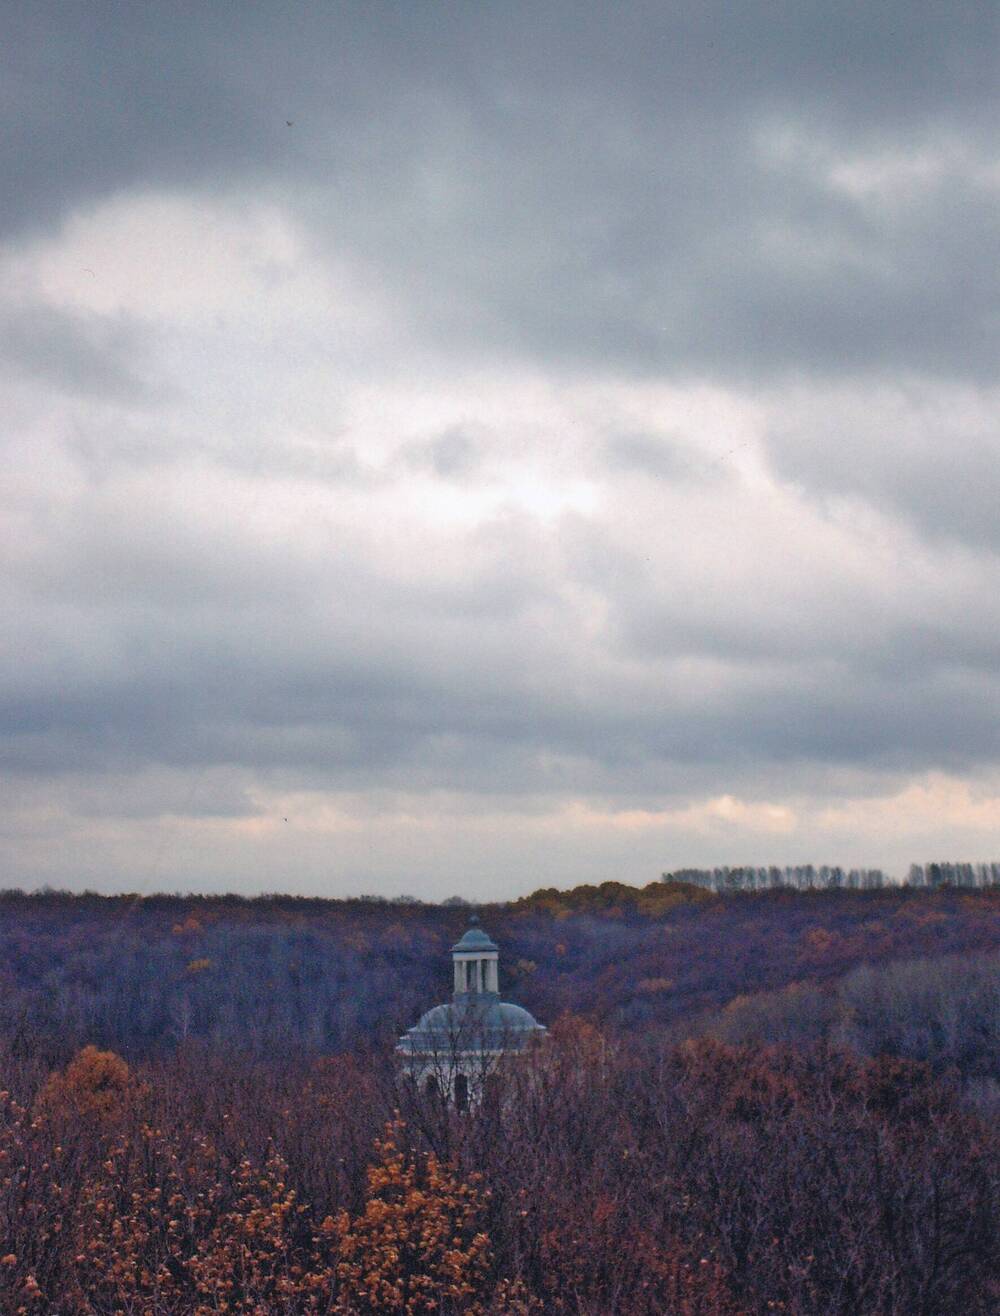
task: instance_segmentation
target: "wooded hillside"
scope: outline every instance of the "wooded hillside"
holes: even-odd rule
[[[642,889],[613,884],[545,892],[481,913],[503,950],[502,988],[551,1026],[544,1044],[504,1070],[482,1106],[463,1114],[401,1080],[391,1055],[394,1036],[450,991],[446,949],[464,929],[468,910],[404,903],[4,894],[0,899],[4,985],[0,1039],[0,1310],[31,1316],[175,1316],[423,1313],[454,1316],[749,1316],[778,1310],[804,1316],[991,1316],[1000,1306],[1000,894],[995,890],[782,891],[728,896],[661,882]]]

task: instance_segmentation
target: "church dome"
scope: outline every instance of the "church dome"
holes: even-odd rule
[[[532,1038],[543,1038],[546,1031],[525,1008],[500,1000],[498,968],[499,948],[472,915],[469,928],[451,950],[454,973],[454,989],[451,1001],[431,1008],[398,1040],[397,1049],[405,1073],[419,1085],[430,1083],[462,1109],[482,1098],[486,1076],[493,1072],[503,1056],[524,1052]]]
[[[426,1012],[415,1025],[400,1039],[399,1050],[413,1054],[445,1055],[450,1051],[522,1051],[532,1036],[544,1034],[546,1030],[525,1008],[484,995],[478,998],[439,1005]]]

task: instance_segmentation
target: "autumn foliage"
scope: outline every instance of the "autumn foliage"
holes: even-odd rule
[[[0,892],[0,1037],[59,1066],[89,1043],[135,1062],[188,1042],[267,1053],[292,1046],[317,1054],[349,1053],[373,1045],[388,1046],[443,990],[447,948],[461,935],[467,914],[461,908],[370,900],[315,900],[290,897],[103,897],[89,894]],[[562,892],[546,888],[516,902],[483,910],[483,920],[503,946],[504,992],[548,1023],[567,1010],[637,1034],[685,1023],[697,1012],[722,1009],[735,997],[782,990],[804,981],[818,988],[858,969],[918,958],[1000,954],[1000,887],[740,892],[723,896],[687,883],[654,882],[640,888],[612,881]]]
[[[396,1083],[391,1068],[377,1062],[264,1064],[234,1055],[180,1054],[134,1071],[79,1056],[53,1078],[7,1054],[3,1063],[20,1090],[0,1098],[0,1310],[13,1316],[217,1316],[334,1316],[528,1316],[551,1312],[588,1316],[747,1316],[772,1310],[819,1316],[993,1314],[1000,1299],[1000,1146],[994,1121],[977,1113],[954,1082],[903,1059],[866,1060],[824,1049],[735,1047],[712,1038],[639,1048],[568,1017],[554,1026],[548,1048],[506,1073],[495,1099],[463,1115]],[[116,1103],[68,1123],[62,1104],[85,1075],[118,1074]]]
[[[325,1223],[337,1250],[338,1310],[351,1316],[459,1312],[482,1316],[484,1283],[491,1261],[489,1239],[480,1227],[485,1197],[478,1174],[463,1182],[431,1152],[420,1155],[407,1151],[402,1144],[403,1125],[396,1119],[375,1146],[378,1161],[368,1169],[364,1212],[352,1219],[345,1210]]]
[[[28,1026],[11,1014],[0,1034],[0,1312],[14,1316],[589,1316],[952,1316],[991,1316],[1000,1309],[1000,1049],[995,901],[989,892],[767,893],[759,896],[640,892],[611,883],[509,910],[511,985],[550,1025],[546,1045],[505,1068],[482,1103],[464,1114],[400,1081],[388,1042],[377,1034],[334,1048],[271,1045],[269,1031],[201,1035],[208,1021],[239,1013],[217,975],[234,932],[211,907],[184,914],[172,900],[134,916],[169,919],[164,936],[179,943],[173,987],[190,1004],[185,1035],[166,1046],[155,991],[137,1001],[119,990],[115,1028],[143,1027],[145,1042],[126,1052],[103,1031],[78,1046],[74,1027]],[[355,910],[335,935],[386,987],[424,970],[451,930],[423,909],[377,907],[370,924]],[[249,902],[235,906],[239,932],[257,956],[261,994],[296,982],[308,1029],[317,958],[331,947],[314,929],[262,933]],[[442,993],[441,973],[405,1011],[402,1024]],[[16,950],[22,964],[46,958],[26,934]],[[60,959],[64,975],[83,971],[83,948]],[[342,1035],[355,998],[354,984],[342,987]],[[203,1013],[205,982],[213,980],[212,1016]]]
[[[101,1121],[113,1121],[122,1114],[130,1098],[136,1095],[134,1082],[128,1064],[117,1054],[88,1045],[82,1049],[62,1071],[54,1071],[41,1089],[37,1102],[38,1113],[53,1118],[74,1121],[93,1119]]]

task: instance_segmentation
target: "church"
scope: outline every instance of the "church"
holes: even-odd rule
[[[438,1091],[461,1109],[481,1101],[487,1080],[505,1056],[523,1052],[532,1040],[544,1037],[546,1031],[527,1010],[499,999],[499,947],[480,926],[478,917],[473,915],[468,929],[451,950],[454,975],[453,1001],[433,1007],[400,1039],[397,1048],[404,1074],[425,1091]]]

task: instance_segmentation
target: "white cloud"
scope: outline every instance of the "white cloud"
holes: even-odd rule
[[[996,572],[995,162],[987,97],[940,83],[938,37],[900,50],[873,18],[856,78],[816,66],[812,41],[835,30],[861,50],[827,5],[802,10],[810,39],[779,53],[761,14],[656,44],[647,13],[618,12],[612,77],[604,15],[539,27],[527,52],[519,24],[469,6],[450,45],[430,40],[418,7],[395,15],[408,40],[387,44],[378,8],[341,18],[352,40],[330,44],[326,6],[279,39],[262,16],[234,12],[228,45],[202,68],[198,29],[129,10],[120,60],[101,52],[101,78],[130,132],[126,142],[94,96],[94,51],[61,16],[63,66],[40,118],[27,103],[9,122],[29,134],[10,163],[0,264],[0,388],[6,425],[0,499],[5,634],[0,680],[11,880],[355,889],[493,890],[715,862],[910,862],[913,843],[986,846],[995,813],[976,783],[1000,762]],[[150,50],[143,99],[135,97],[137,50]],[[976,55],[956,19],[956,47]]]

